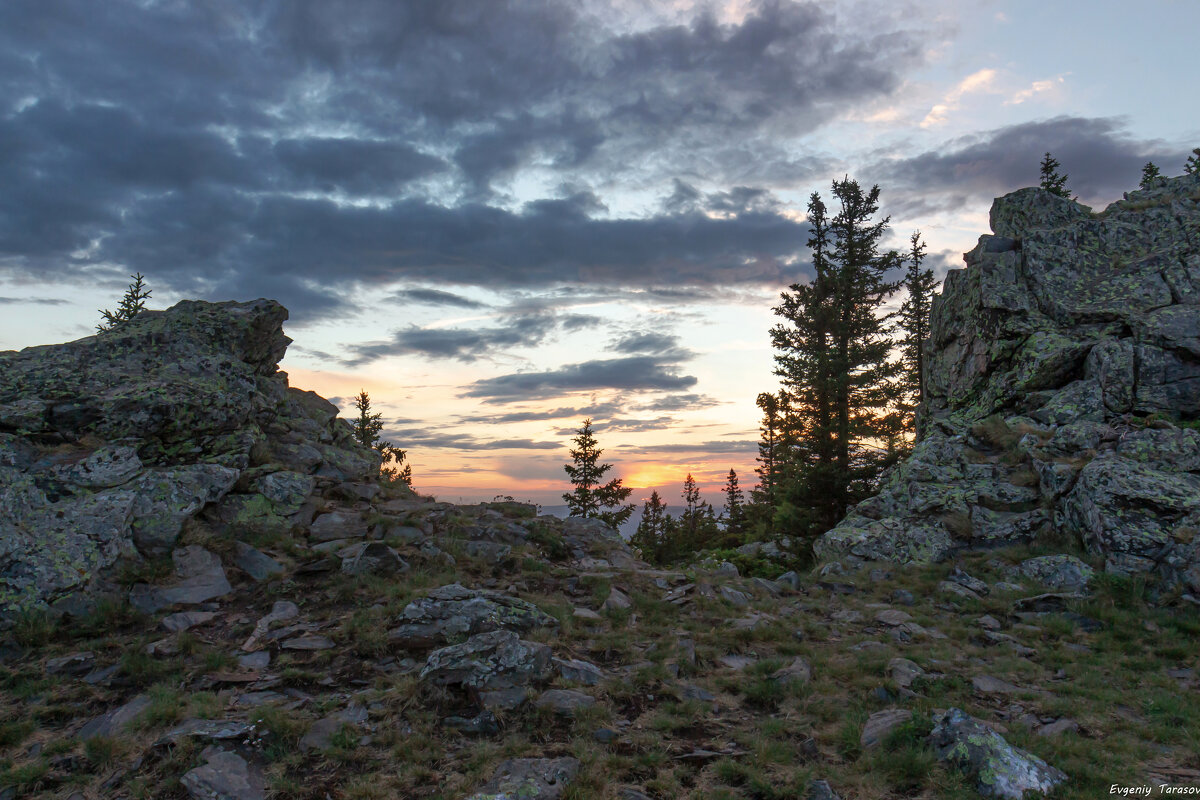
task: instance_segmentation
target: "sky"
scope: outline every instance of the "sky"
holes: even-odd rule
[[[1195,50],[1200,4],[1189,0],[1058,2],[943,0],[878,2],[521,0],[210,0],[8,0],[0,5],[0,351],[90,336],[103,308],[115,307],[133,272],[145,274],[156,309],[186,298],[239,301],[271,296],[289,307],[292,344],[282,365],[292,384],[332,398],[349,415],[358,389],[367,389],[390,442],[407,449],[418,491],[468,503],[505,494],[548,505],[561,504],[570,438],[591,417],[604,457],[640,503],[655,487],[677,512],[683,477],[692,472],[713,504],[731,467],[748,491],[754,481],[759,393],[776,389],[769,335],[780,290],[809,278],[805,206],[843,175],[879,188],[893,248],[920,229],[939,277],[985,232],[992,198],[1036,182],[1041,155],[1053,151],[1080,200],[1099,208],[1135,188],[1146,160],[1174,176],[1200,138]]]

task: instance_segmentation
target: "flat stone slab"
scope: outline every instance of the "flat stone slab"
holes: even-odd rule
[[[78,733],[78,739],[85,740],[97,737],[106,737],[121,732],[145,710],[152,704],[149,697],[145,695],[139,695],[128,702],[88,722]]]
[[[582,692],[572,690],[553,689],[545,691],[535,700],[535,705],[540,708],[548,709],[561,716],[568,717],[574,716],[578,710],[593,707],[596,703],[595,698]]]
[[[201,753],[207,763],[184,774],[180,782],[195,800],[266,800],[265,781],[262,771],[235,753],[211,747]]]

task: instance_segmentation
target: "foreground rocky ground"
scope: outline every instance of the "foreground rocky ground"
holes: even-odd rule
[[[1106,796],[1111,784],[1200,784],[1200,701],[1194,613],[1145,606],[1134,582],[1102,575],[1061,556],[1035,559],[1028,548],[973,555],[954,565],[783,575],[779,582],[739,575],[729,563],[669,573],[648,569],[600,526],[535,516],[535,508],[509,502],[459,508],[416,497],[400,488],[348,484],[336,506],[342,526],[226,539],[201,521],[188,524],[171,559],[149,561],[118,576],[123,595],[76,619],[32,613],[19,618],[0,668],[0,797],[607,798],[975,797],[1041,789],[1061,798]],[[741,565],[770,574],[783,568],[747,555]],[[144,597],[172,601],[149,612]]]

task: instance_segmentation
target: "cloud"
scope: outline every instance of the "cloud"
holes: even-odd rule
[[[627,446],[622,447],[622,455],[651,455],[663,453],[729,454],[746,454],[757,453],[758,442],[751,440],[714,440],[704,442],[665,444],[633,447]]]
[[[771,192],[824,168],[799,139],[859,103],[886,98],[925,57],[915,25],[836,14],[817,2],[752,2],[738,17],[715,17],[704,4],[636,23],[605,0],[591,5],[533,1],[396,3],[385,0],[236,0],[213,4],[13,0],[0,5],[0,259],[6,274],[70,279],[107,268],[120,275],[139,270],[172,293],[214,298],[276,296],[293,310],[293,324],[346,313],[355,290],[410,283],[520,289],[579,284],[653,288],[791,282],[807,228],[781,212]],[[641,216],[611,215],[603,198],[584,189],[523,204],[515,186],[601,186],[612,195],[669,185],[676,176],[727,188],[705,192],[703,209],[681,206]]]
[[[643,404],[636,406],[637,411],[678,411],[691,409],[712,407],[719,404],[719,402],[707,396],[698,394],[678,394],[665,396]]]
[[[0,305],[10,305],[27,304],[51,306],[68,304],[66,300],[55,298],[27,297],[14,297],[0,296]]]
[[[1137,186],[1142,166],[1151,159],[1167,174],[1177,174],[1188,153],[1157,140],[1138,140],[1127,133],[1123,119],[1060,116],[1052,119],[1022,123],[954,139],[936,150],[873,165],[866,170],[873,180],[890,187],[889,196],[907,198],[889,202],[892,212],[915,216],[937,210],[949,210],[982,199],[989,199],[1026,186],[1037,186],[1040,158],[1049,150],[1059,161],[1069,177],[1068,188],[1089,203],[1106,203]]]
[[[552,420],[569,418],[581,420],[586,418],[599,419],[607,418],[622,411],[621,403],[605,402],[577,407],[562,407],[545,410],[520,410],[501,414],[458,416],[458,422],[470,424],[505,424],[534,421]]]
[[[934,105],[920,124],[923,129],[936,126],[946,122],[950,111],[957,109],[963,96],[972,93],[991,90],[997,74],[995,69],[986,68],[979,70],[963,79],[950,90],[941,103]]]
[[[385,298],[385,302],[408,302],[421,305],[454,307],[468,309],[477,309],[488,308],[487,304],[451,292],[430,288],[413,288],[398,290],[393,292]]]
[[[693,376],[679,374],[677,365],[664,363],[661,358],[650,356],[632,356],[621,358],[589,361],[565,366],[551,371],[514,373],[475,381],[462,396],[484,398],[487,402],[502,403],[557,397],[573,392],[612,389],[628,391],[671,391],[691,388],[699,381]]]
[[[350,366],[359,366],[384,357],[396,355],[418,355],[433,359],[447,358],[469,363],[492,355],[497,351],[509,352],[513,349],[535,347],[560,329],[577,330],[602,322],[601,318],[582,315],[569,315],[560,317],[552,313],[534,313],[508,316],[499,327],[465,329],[461,328],[423,328],[413,325],[395,332],[389,341],[348,345],[345,363]]]
[[[614,352],[628,354],[645,354],[656,355],[677,354],[683,352],[679,347],[679,337],[672,334],[653,332],[635,332],[626,335],[615,342],[608,348]]]
[[[422,428],[387,428],[383,433],[383,438],[404,449],[450,449],[467,451],[500,450],[514,449],[521,450],[538,450],[561,449],[564,445],[559,442],[536,441],[526,438],[498,439],[491,440],[478,438],[470,434],[459,433],[432,432]]]

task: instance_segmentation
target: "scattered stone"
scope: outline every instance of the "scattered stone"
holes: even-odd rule
[[[757,662],[756,659],[748,656],[732,654],[723,656],[717,659],[725,667],[738,671],[743,670]]]
[[[973,577],[956,567],[947,577],[947,581],[957,584],[967,589],[974,594],[978,596],[984,596],[988,594],[990,590],[986,582]]]
[[[440,685],[452,684],[479,690],[493,690],[520,687],[545,677],[550,667],[550,648],[543,644],[521,640],[514,631],[499,630],[474,635],[462,644],[448,646],[431,652],[420,674],[421,680],[429,680]]]
[[[437,645],[463,636],[503,629],[526,632],[542,627],[557,627],[558,621],[527,601],[502,593],[485,590],[468,589],[458,584],[450,584],[430,591],[427,595],[408,604],[401,615],[402,624],[388,632],[389,640],[406,647],[425,648]]]
[[[260,671],[264,670],[269,666],[271,657],[270,652],[266,650],[263,650],[238,656],[238,663],[240,668],[250,671]]]
[[[168,615],[160,621],[160,625],[166,630],[172,632],[180,632],[209,622],[217,617],[216,612],[194,611],[185,611]]]
[[[476,735],[489,735],[499,732],[501,727],[497,718],[491,710],[483,709],[476,716],[469,718],[458,716],[445,717],[442,722],[446,727],[454,729],[464,733]]]
[[[943,581],[938,584],[938,591],[949,594],[953,594],[964,599],[980,600],[980,596],[970,589],[957,582]]]
[[[824,780],[812,780],[809,784],[807,796],[807,800],[842,800],[832,788],[828,782]]]
[[[887,667],[890,678],[898,686],[903,689],[908,689],[918,677],[925,675],[925,671],[921,667],[911,660],[897,657],[890,660]]]
[[[890,732],[911,720],[913,715],[911,711],[904,709],[886,709],[870,715],[864,727],[860,737],[860,745],[865,749],[870,749],[880,744]]]
[[[913,618],[908,613],[895,609],[885,609],[876,613],[875,618],[876,622],[891,627],[899,626],[908,622]]]
[[[716,700],[716,696],[710,692],[703,688],[693,684],[684,684],[681,688],[681,697],[685,700],[699,700],[705,702],[711,702]]]
[[[236,720],[187,719],[164,734],[155,741],[155,746],[158,747],[175,742],[179,739],[191,737],[215,741],[234,740],[243,739],[252,733],[254,729],[250,724]]]
[[[242,646],[243,651],[251,652],[257,649],[259,641],[267,635],[273,625],[297,618],[299,614],[299,607],[291,601],[276,601],[273,605],[272,610],[258,621],[251,635]]]
[[[234,565],[256,581],[260,583],[284,572],[283,565],[250,545],[240,541],[235,541],[236,554]]]
[[[974,689],[979,692],[987,694],[1016,694],[1031,691],[991,676],[974,676],[971,681]]]
[[[1013,568],[1013,574],[1034,580],[1047,587],[1056,591],[1079,592],[1084,591],[1094,576],[1095,570],[1079,559],[1071,555],[1062,554],[1030,558]]]
[[[773,672],[770,677],[774,682],[786,684],[795,682],[806,684],[812,681],[812,667],[802,656],[796,656],[791,663]]]
[[[779,576],[775,580],[776,583],[790,587],[794,591],[799,591],[801,588],[801,578],[793,571],[788,571]]]
[[[575,607],[572,616],[575,618],[590,621],[602,621],[603,617],[593,610],[581,607]]]
[[[589,686],[596,686],[604,679],[604,671],[599,667],[586,661],[571,659],[567,660],[554,658],[553,663],[558,669],[560,675],[566,680]]]
[[[48,659],[44,667],[46,674],[52,675],[63,674],[74,676],[84,675],[92,670],[95,664],[95,655],[89,651],[70,654],[56,658]]]
[[[266,797],[264,776],[260,770],[235,753],[210,746],[203,751],[202,756],[206,763],[185,773],[181,779],[181,783],[195,800],[262,800]]]
[[[298,744],[301,749],[307,751],[314,750],[324,752],[332,747],[332,737],[345,725],[361,725],[367,721],[368,715],[366,707],[358,705],[352,705],[347,708],[318,720],[312,724],[308,731]]]
[[[723,561],[710,571],[714,578],[735,578],[739,577],[739,572],[737,566],[727,561]]]
[[[178,604],[195,605],[226,595],[233,589],[227,579],[218,556],[199,546],[191,545],[174,550],[172,554],[176,572],[182,580],[172,586],[158,587],[138,583],[130,590],[130,603],[142,613],[152,614],[163,608]]]
[[[976,778],[976,791],[985,796],[1021,800],[1029,793],[1048,794],[1053,788],[1067,779],[1066,775],[1035,756],[1012,746],[1005,741],[1002,736],[956,707],[934,717],[935,726],[929,738],[930,744],[938,751],[938,757]]]
[[[578,710],[593,707],[596,703],[595,699],[591,696],[581,692],[572,690],[552,689],[542,693],[535,702],[536,707],[550,710],[561,716],[568,717],[574,716]]]
[[[602,605],[602,610],[625,610],[632,608],[632,600],[625,594],[615,587],[612,587],[609,595]]]
[[[558,800],[577,775],[581,765],[577,759],[568,757],[554,759],[538,758],[509,759],[501,763],[491,779],[466,800]]]
[[[1080,728],[1079,724],[1074,720],[1067,718],[1062,718],[1039,728],[1037,732],[1038,736],[1051,738],[1060,736],[1065,733],[1077,733]]]
[[[343,557],[341,570],[345,575],[364,575],[369,574],[387,577],[407,572],[409,567],[396,551],[381,542],[373,541],[359,544],[355,546],[352,553]]]
[[[283,649],[305,651],[315,651],[331,649],[335,647],[335,643],[327,637],[319,635],[303,635],[285,640],[281,645]]]
[[[592,735],[594,740],[602,744],[607,744],[612,742],[619,738],[619,733],[609,728],[600,728],[593,731]]]
[[[725,585],[721,585],[718,590],[721,597],[734,606],[740,608],[748,607],[751,602],[750,596],[740,591]]]
[[[365,538],[368,532],[365,520],[359,515],[346,512],[334,511],[317,517],[310,526],[309,535],[310,540],[322,542],[343,539]]]
[[[893,603],[911,607],[915,604],[915,599],[913,595],[909,590],[897,589],[892,592],[891,599]]]
[[[77,735],[80,740],[86,740],[97,737],[108,737],[122,731],[150,706],[152,701],[147,695],[138,695],[126,703],[90,721],[83,726]]]
[[[996,631],[1000,629],[1001,623],[993,617],[989,615],[985,615],[975,620],[976,624],[982,628],[989,631]]]

